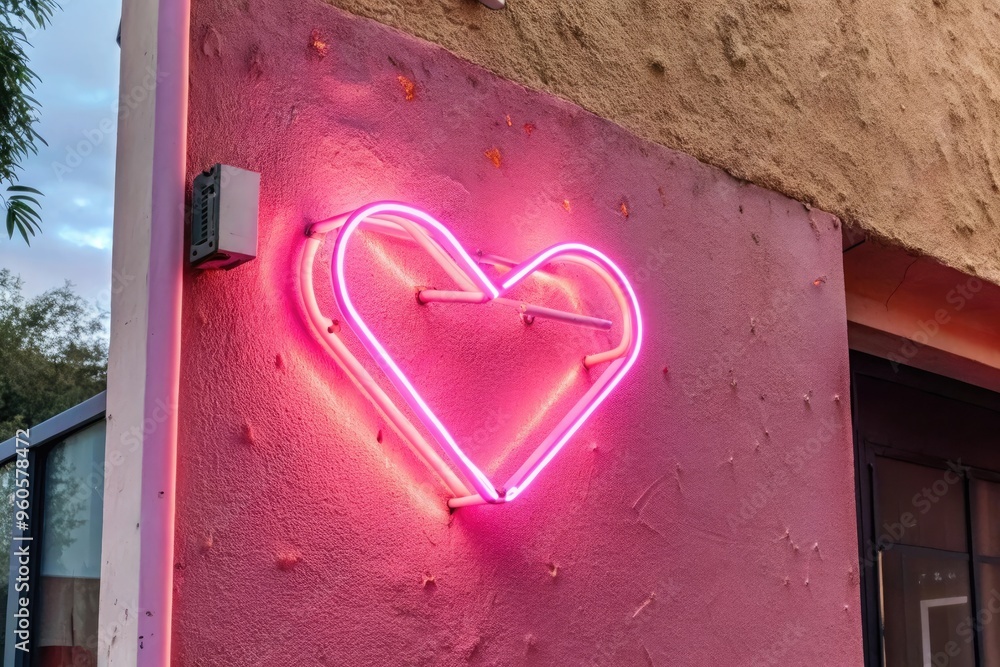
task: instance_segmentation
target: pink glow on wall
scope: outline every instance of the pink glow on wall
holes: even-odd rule
[[[623,272],[602,253],[581,243],[562,243],[538,253],[521,264],[514,265],[499,289],[485,274],[446,227],[426,212],[410,205],[394,202],[375,202],[353,212],[310,227],[308,236],[337,231],[331,278],[340,311],[416,414],[479,495],[451,499],[449,505],[456,507],[483,502],[498,503],[514,500],[530,485],[615,388],[635,362],[641,346],[642,320],[634,290]],[[500,298],[541,267],[561,260],[580,263],[596,272],[616,294],[624,318],[623,339],[619,346],[608,353],[588,355],[584,361],[588,366],[610,360],[609,366],[506,483],[498,489],[467,455],[356,310],[351,300],[345,275],[346,250],[351,235],[367,221],[386,232],[409,234],[412,241],[423,244],[460,285],[472,286],[467,293],[470,303],[486,303]],[[312,253],[306,252],[300,270],[303,293],[308,292],[307,311],[320,336],[333,335],[315,310],[316,298],[311,285]],[[348,354],[342,345],[335,344],[330,347],[348,374],[358,367],[356,360],[342,358]],[[551,316],[554,310],[518,304],[521,311]],[[355,377],[355,383],[364,384],[363,378]],[[580,318],[569,317],[570,321],[579,322]],[[421,443],[410,443],[420,449]],[[432,345],[427,352],[437,351]]]
[[[301,665],[604,667],[785,664],[856,665],[862,661],[849,405],[848,365],[840,232],[835,218],[635,136],[573,105],[498,78],[426,43],[314,0],[193,1],[188,177],[218,161],[261,172],[259,257],[232,271],[184,275],[174,596],[174,664],[183,667]],[[448,498],[479,495],[452,465],[339,313],[330,280],[335,240],[303,236],[307,224],[384,199],[413,202],[444,224],[473,260],[492,253],[481,269],[500,293],[520,261],[570,240],[601,251],[622,269],[642,310],[642,354],[614,391],[516,502],[448,511]],[[354,306],[462,448],[491,479],[504,482],[613,361],[586,366],[568,353],[614,352],[623,338],[617,298],[581,264],[542,265],[504,298],[615,321],[609,330],[538,319],[526,327],[506,304],[416,303],[414,279],[455,293],[488,292],[469,266],[453,279],[425,248],[365,223],[352,238],[345,270]],[[360,365],[346,372],[331,348],[340,342]],[[314,29],[329,48],[322,59],[309,45]],[[408,100],[399,75],[415,83],[417,94]],[[498,168],[485,153],[495,146],[503,158]],[[322,319],[302,318],[307,301]]]

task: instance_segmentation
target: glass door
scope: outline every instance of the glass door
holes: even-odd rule
[[[862,611],[867,667],[1000,667],[1000,395],[865,355],[852,354],[852,383],[857,483]]]

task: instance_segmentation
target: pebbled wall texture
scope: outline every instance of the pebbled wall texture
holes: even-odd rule
[[[620,667],[789,664],[858,665],[862,659],[840,220],[633,134],[551,94],[524,88],[426,42],[315,0],[194,0],[192,24],[188,178],[217,161],[262,172],[259,257],[234,271],[185,272],[179,425],[173,664],[189,667],[298,665]],[[445,490],[327,355],[304,319],[297,285],[304,224],[384,197],[418,203],[446,222],[465,246],[519,259],[565,239],[589,243],[617,260],[631,277],[644,311],[648,335],[635,369],[530,489],[509,506],[447,510]],[[415,285],[448,286],[412,248],[368,235],[350,257],[351,290],[379,334],[474,456],[492,473],[515,466],[562,410],[593,382],[578,359],[613,342],[612,335],[538,320],[529,327],[498,306],[417,305]],[[611,316],[608,298],[583,275],[556,270],[524,293],[541,304]],[[329,241],[314,269],[320,305],[335,320],[328,279]]]
[[[654,142],[685,151],[736,176],[828,210],[884,240],[1000,284],[1000,8],[993,2],[950,0],[908,0],[904,2],[856,2],[852,0],[591,0],[585,1],[509,0],[507,10],[494,12],[471,0],[328,0],[341,7],[384,22],[441,45],[501,75],[566,98]]]

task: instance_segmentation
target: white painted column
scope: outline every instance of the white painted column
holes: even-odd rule
[[[190,3],[186,0],[123,0],[120,96],[116,168],[110,350],[107,409],[108,418],[99,630],[98,664],[103,667],[169,666],[174,515],[174,490],[184,225],[184,191]]]

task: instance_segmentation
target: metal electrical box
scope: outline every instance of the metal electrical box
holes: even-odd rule
[[[195,177],[193,184],[192,203],[190,265],[202,269],[231,269],[256,257],[260,174],[228,165],[217,164]]]

